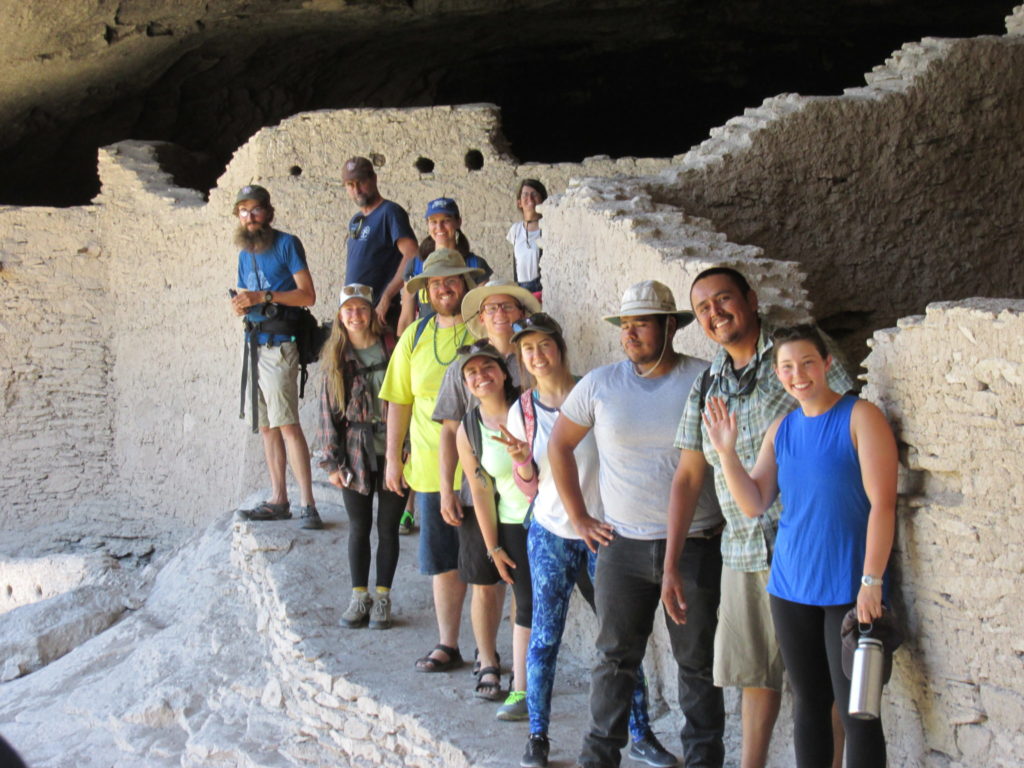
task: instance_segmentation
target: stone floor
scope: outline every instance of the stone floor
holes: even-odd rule
[[[297,521],[253,524],[233,522],[229,514],[183,544],[173,555],[140,569],[139,584],[123,591],[123,609],[115,623],[41,669],[0,685],[0,733],[21,752],[31,768],[75,766],[364,766],[517,766],[528,732],[527,723],[503,723],[493,717],[497,705],[475,699],[469,665],[449,673],[417,674],[412,663],[436,642],[429,579],[416,573],[416,536],[403,537],[401,559],[393,593],[395,625],[390,631],[346,630],[337,625],[349,593],[345,544],[347,531],[339,496],[318,488],[325,531],[301,531]],[[551,721],[552,767],[573,765],[585,725],[588,675],[581,660],[563,652]],[[670,714],[654,724],[667,746],[677,747]],[[460,648],[471,659],[473,648],[467,604]],[[0,638],[20,622],[18,610],[0,616]],[[504,622],[498,644],[503,659],[511,659],[509,626]],[[111,587],[105,605],[120,599],[116,588]]]

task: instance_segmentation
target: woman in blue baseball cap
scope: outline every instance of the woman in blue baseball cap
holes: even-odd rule
[[[485,274],[480,278],[479,283],[487,282],[493,271],[485,260],[471,252],[469,241],[461,229],[462,220],[459,208],[455,200],[446,196],[429,201],[424,217],[430,234],[420,242],[419,256],[409,262],[404,278],[406,282],[422,272],[425,259],[436,250],[445,248],[457,250],[463,257],[467,266],[484,270]],[[418,317],[424,317],[434,313],[424,291],[413,294],[402,292],[402,309],[398,325],[398,335]]]

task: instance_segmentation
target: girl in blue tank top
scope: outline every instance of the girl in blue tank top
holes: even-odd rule
[[[880,720],[857,720],[847,715],[850,683],[842,671],[840,627],[844,616],[854,605],[861,623],[869,623],[883,614],[883,581],[894,536],[897,464],[894,435],[880,410],[869,402],[830,390],[825,376],[833,361],[819,333],[810,325],[779,329],[772,335],[776,376],[800,407],[775,421],[766,434],[755,466],[748,475],[736,454],[737,421],[722,398],[709,398],[704,419],[731,493],[745,515],[756,518],[780,495],[783,507],[768,586],[776,632],[794,693],[794,735],[797,768],[823,768],[832,764],[831,710],[835,701],[846,729],[846,768],[875,768],[886,764],[885,742]]]

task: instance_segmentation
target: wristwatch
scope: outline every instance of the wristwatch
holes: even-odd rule
[[[866,574],[862,576],[861,581],[862,585],[871,587],[874,586],[882,586],[884,580],[880,577],[876,577],[871,575]]]
[[[273,296],[272,291],[267,290],[264,295],[264,303],[273,303]]]

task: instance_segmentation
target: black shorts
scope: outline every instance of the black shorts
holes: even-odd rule
[[[458,572],[460,579],[467,584],[490,586],[498,583],[502,580],[496,568],[487,555],[487,548],[480,531],[474,508],[470,506],[463,506],[463,523],[457,528],[459,539]]]

